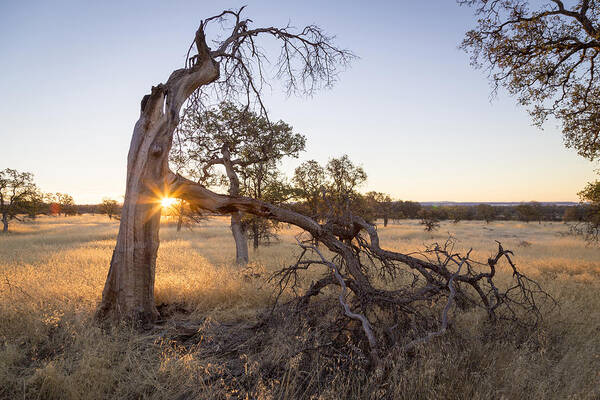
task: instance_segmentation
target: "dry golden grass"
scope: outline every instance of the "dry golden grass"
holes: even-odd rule
[[[117,223],[99,215],[63,218],[43,217],[35,222],[11,225],[11,234],[0,236],[0,398],[82,399],[135,398],[296,398],[313,394],[313,398],[543,398],[600,398],[600,250],[564,233],[568,229],[561,223],[498,222],[487,225],[479,222],[443,223],[438,233],[425,233],[415,220],[379,228],[384,247],[405,251],[415,251],[434,241],[444,241],[450,233],[462,248],[474,248],[474,257],[485,260],[495,249],[495,239],[516,252],[516,264],[559,300],[561,307],[548,315],[540,330],[518,340],[493,340],[486,337],[484,319],[476,311],[459,317],[451,333],[421,349],[415,358],[398,360],[394,372],[383,382],[355,371],[341,372],[333,379],[322,379],[328,366],[315,359],[309,367],[288,359],[290,354],[286,344],[292,339],[276,335],[234,360],[210,354],[219,337],[210,337],[210,326],[231,326],[255,319],[256,312],[270,303],[272,290],[263,277],[293,260],[295,229],[286,228],[280,234],[281,242],[251,254],[253,271],[261,274],[261,278],[249,278],[232,264],[234,248],[226,218],[213,218],[194,228],[177,233],[172,225],[162,226],[156,281],[157,304],[176,304],[189,312],[172,318],[205,322],[207,334],[199,343],[184,346],[167,335],[134,332],[127,326],[104,328],[93,322],[93,313],[99,301],[118,227]],[[241,373],[229,379],[221,378],[237,368]]]

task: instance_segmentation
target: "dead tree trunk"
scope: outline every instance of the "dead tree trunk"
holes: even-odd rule
[[[3,231],[4,233],[8,232],[9,223],[8,222],[8,218],[6,213],[3,213],[2,217],[3,227]]]
[[[274,38],[281,43],[283,54],[277,63],[282,72],[280,78],[291,87],[310,93],[316,88],[329,85],[334,81],[340,66],[344,67],[354,57],[352,53],[334,45],[330,36],[325,35],[319,27],[310,26],[298,31],[290,27],[249,27],[253,20],[242,17],[243,7],[236,11],[226,10],[201,22],[194,39],[198,54],[186,59],[186,67],[173,72],[166,83],[152,88],[151,94],[143,97],[140,117],[135,126],[128,156],[126,191],[117,241],[97,315],[101,318],[112,317],[150,323],[158,314],[154,301],[154,276],[157,252],[159,244],[160,198],[166,196],[186,199],[188,194],[176,191],[176,186],[184,190],[186,185],[176,185],[179,178],[168,169],[168,157],[174,132],[177,127],[181,108],[191,95],[198,90],[193,102],[198,105],[206,95],[202,87],[216,81],[221,73],[224,77],[215,88],[226,97],[244,93],[249,103],[256,99],[262,110],[266,111],[261,99],[261,89],[266,81],[263,72],[264,63],[269,61],[264,53],[256,50],[256,37],[263,36]],[[209,191],[205,192],[195,190],[194,207],[221,213],[245,212],[249,202],[231,196],[224,196],[231,204]],[[232,22],[231,30],[213,51],[207,46],[204,30],[209,23],[225,25],[224,20]],[[302,69],[293,63],[297,60],[306,65]]]
[[[196,41],[198,48],[197,62],[191,67],[174,71],[166,83],[152,88],[151,94],[144,97],[141,104],[141,115],[135,126],[128,156],[127,183],[117,243],[114,251],[98,314],[101,319],[110,316],[120,319],[129,319],[139,323],[144,323],[154,320],[158,315],[154,300],[154,280],[157,251],[159,246],[159,230],[161,206],[160,201],[161,197],[177,195],[170,192],[166,178],[168,174],[168,157],[174,131],[178,123],[181,106],[192,93],[201,85],[207,84],[218,78],[219,72],[218,67],[210,57],[202,27],[196,32]]]

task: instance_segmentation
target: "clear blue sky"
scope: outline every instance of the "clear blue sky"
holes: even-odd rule
[[[133,126],[138,116],[140,99],[152,86],[165,81],[172,70],[181,67],[189,44],[201,18],[248,3],[247,14],[259,25],[282,25],[290,21],[296,26],[316,23],[338,37],[338,42],[360,56],[333,90],[321,92],[309,99],[288,98],[275,92],[267,98],[272,117],[285,120],[309,138],[307,150],[300,159],[284,163],[288,173],[302,160],[315,159],[322,162],[345,153],[364,167],[370,178],[363,190],[385,191],[398,199],[424,201],[444,200],[465,201],[554,201],[577,200],[576,192],[595,177],[595,165],[564,148],[561,135],[554,123],[549,123],[543,132],[533,127],[526,112],[504,94],[490,103],[490,89],[483,72],[471,69],[467,56],[457,48],[465,31],[475,23],[470,9],[457,6],[452,0],[343,2],[325,1],[195,1],[7,1],[0,3],[0,170],[8,167],[32,172],[43,191],[71,193],[79,203],[99,202],[104,195],[120,199],[124,192],[126,157]]]

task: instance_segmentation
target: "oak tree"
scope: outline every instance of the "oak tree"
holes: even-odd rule
[[[354,164],[346,154],[338,158],[331,158],[327,163],[325,167],[327,181],[326,205],[328,214],[342,217],[346,216],[350,211],[360,215],[361,208],[364,208],[363,199],[357,189],[367,180],[367,174],[361,166]]]
[[[48,197],[51,203],[55,205],[54,211],[59,215],[70,216],[77,214],[77,209],[73,197],[66,193],[62,193],[58,192],[53,194],[48,194]]]
[[[378,218],[383,219],[383,226],[387,227],[389,220],[391,216],[392,208],[392,201],[391,197],[387,194],[381,192],[371,191],[365,194],[365,198],[368,208],[374,219]]]
[[[26,172],[21,172],[8,168],[0,171],[0,212],[2,216],[3,232],[8,232],[9,226],[9,222],[14,219],[19,219],[18,215],[28,213],[27,206],[32,197],[36,195],[38,191],[33,179],[33,174]]]
[[[113,216],[117,215],[119,210],[119,206],[116,200],[108,198],[104,198],[101,204],[100,205],[100,209],[101,213],[105,214],[112,220]]]
[[[600,180],[587,184],[585,188],[581,191],[578,194],[583,204],[583,207],[571,207],[571,214],[575,214],[575,211],[580,211],[579,219],[574,216],[570,216],[570,218],[576,220],[576,224],[571,229],[574,233],[583,235],[587,241],[598,243],[600,240]],[[569,217],[565,211],[565,217],[569,219]]]
[[[472,65],[488,70],[494,93],[501,86],[517,98],[519,103],[527,108],[536,125],[541,126],[550,116],[561,122],[566,146],[576,149],[581,156],[595,160],[600,154],[600,72],[598,68],[600,49],[600,27],[597,22],[600,11],[600,2],[592,0],[579,0],[567,3],[560,0],[553,0],[534,5],[524,0],[458,0],[459,4],[472,6],[478,19],[477,27],[467,32],[461,47],[471,54]]]
[[[199,182],[211,184],[218,182],[216,167],[220,166],[224,169],[228,188],[228,193],[233,196],[243,195],[261,199],[262,186],[267,183],[267,169],[274,167],[276,163],[285,157],[296,157],[305,147],[305,136],[294,132],[291,126],[282,121],[272,122],[266,117],[230,102],[222,102],[217,106],[201,113],[195,112],[193,107],[185,112],[179,130],[178,145],[173,149],[180,159],[186,159],[184,168],[198,178]],[[231,228],[236,246],[236,263],[244,266],[248,261],[247,232],[242,213],[233,213],[231,217]],[[269,226],[252,218],[253,243],[256,249],[259,242],[258,226]],[[254,195],[245,189],[249,185],[240,185],[240,173],[245,173],[247,182],[250,176],[254,178]]]
[[[331,158],[324,167],[314,160],[306,161],[296,168],[293,179],[295,197],[304,202],[307,214],[318,220],[330,217],[342,217],[350,212],[366,216],[369,207],[368,200],[358,192],[358,188],[367,180],[367,175],[362,167],[354,164],[346,154],[338,158]]]
[[[292,181],[294,187],[296,200],[297,199],[305,203],[306,209],[304,212],[314,218],[318,219],[321,207],[321,203],[322,195],[326,185],[326,177],[325,170],[316,160],[309,160],[302,163],[295,169]]]
[[[418,213],[420,220],[420,224],[423,225],[425,232],[432,232],[440,228],[440,218],[438,213],[436,209],[432,208],[422,208]]]
[[[488,204],[478,204],[476,207],[476,215],[478,219],[483,220],[488,224],[495,219],[496,215],[496,211],[495,211],[494,207]]]
[[[541,213],[540,208],[538,203],[534,202],[528,203],[522,203],[516,206],[515,209],[517,213],[520,220],[528,223],[537,220],[541,222]]]
[[[329,186],[330,192],[336,196],[351,196],[357,193],[357,188],[366,181],[367,175],[363,168],[354,164],[346,154],[338,158],[331,158],[326,165],[326,170],[330,181]]]
[[[36,219],[38,215],[47,214],[49,210],[47,202],[48,195],[36,188],[31,194],[27,197],[22,206],[22,210],[28,218],[32,219]]]
[[[275,161],[273,160],[253,164],[242,170],[240,174],[242,183],[242,191],[243,195],[275,205],[283,205],[294,196],[292,187],[278,169]],[[277,238],[276,231],[280,228],[277,221],[266,219],[256,215],[248,214],[243,219],[244,224],[248,229],[248,237],[252,242],[254,250],[258,249],[260,244],[269,244],[272,240]]]

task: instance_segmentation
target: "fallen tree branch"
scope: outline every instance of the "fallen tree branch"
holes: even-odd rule
[[[501,319],[534,328],[542,318],[541,304],[549,300],[551,307],[556,301],[537,284],[519,271],[511,258],[513,253],[498,243],[498,252],[484,263],[470,259],[471,251],[462,256],[453,249],[454,241],[448,240],[443,245],[435,244],[421,252],[405,254],[380,248],[376,227],[357,216],[347,215],[342,218],[333,217],[321,224],[309,217],[284,208],[253,199],[216,194],[200,185],[175,174],[170,174],[169,179],[173,195],[185,199],[191,206],[218,213],[245,212],[300,227],[311,235],[311,240],[323,244],[335,256],[330,260],[313,244],[298,242],[302,251],[296,263],[283,269],[271,277],[271,282],[278,278],[279,288],[276,303],[287,289],[292,291],[300,308],[305,307],[327,287],[333,285],[341,288],[338,298],[346,317],[360,322],[369,350],[371,365],[376,368],[381,365],[382,356],[391,359],[445,333],[448,329],[450,309],[456,304],[461,308],[480,307],[486,311],[489,321],[493,323]],[[298,273],[309,269],[313,265],[325,265],[331,273],[311,285],[303,296],[298,293]],[[501,288],[495,280],[502,259],[508,264],[512,279],[507,288]],[[411,326],[397,336],[390,328],[390,321]],[[317,259],[309,258],[312,253],[318,255]],[[386,332],[392,336],[390,340],[385,339]],[[443,304],[441,312],[436,310]]]
[[[317,247],[310,245],[303,244],[299,241],[297,241],[299,246],[305,250],[309,249],[315,252],[320,258],[322,263],[330,268],[333,275],[341,288],[338,298],[344,310],[345,315],[352,319],[360,321],[363,330],[369,342],[371,363],[375,366],[379,364],[379,359],[377,347],[377,342],[370,323],[368,319],[363,315],[352,311],[345,299],[347,290],[347,286],[335,263],[328,261]]]
[[[471,248],[464,258],[463,257],[458,265],[457,271],[453,274],[448,283],[448,287],[450,292],[447,302],[442,312],[441,325],[440,329],[438,331],[430,332],[425,336],[414,340],[394,351],[396,353],[409,351],[413,349],[418,345],[429,342],[433,338],[443,335],[446,331],[448,326],[448,312],[455,302],[456,292],[454,281],[459,274],[462,267],[468,258],[472,250]]]

